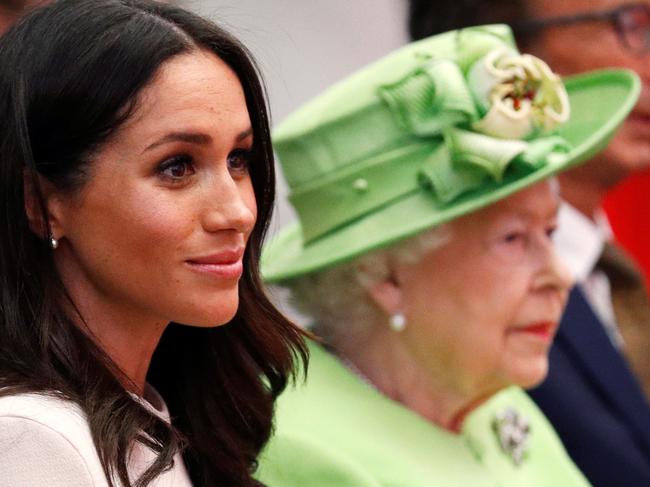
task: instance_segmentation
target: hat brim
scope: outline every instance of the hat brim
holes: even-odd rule
[[[263,277],[268,282],[279,282],[336,265],[368,252],[385,247],[438,225],[489,205],[525,188],[576,165],[594,156],[606,146],[635,104],[640,92],[640,81],[634,73],[624,70],[603,70],[566,78],[564,82],[570,99],[571,109],[571,119],[560,129],[560,135],[570,142],[573,148],[563,160],[522,176],[511,175],[498,182],[486,185],[479,190],[467,193],[452,202],[443,205],[437,202],[425,188],[345,225],[304,246],[299,223],[294,224],[283,230],[278,237],[265,246],[261,264]]]

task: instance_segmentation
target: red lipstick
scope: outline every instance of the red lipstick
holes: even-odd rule
[[[516,328],[512,331],[525,333],[534,336],[547,340],[551,340],[554,336],[557,325],[555,322],[547,321],[542,322],[537,322],[529,324],[529,325]]]

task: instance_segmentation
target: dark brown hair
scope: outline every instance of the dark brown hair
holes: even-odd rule
[[[522,22],[528,18],[528,0],[409,0],[408,27],[410,36],[414,40],[420,39],[444,32],[471,26],[496,23],[516,24]],[[518,44],[525,46],[531,39],[522,33],[515,32]]]
[[[180,448],[194,485],[257,485],[252,478],[258,453],[270,436],[274,400],[307,356],[300,332],[269,303],[259,279],[258,266],[261,246],[274,201],[275,179],[265,97],[254,62],[240,43],[212,23],[175,6],[144,0],[61,0],[31,12],[0,39],[0,301],[0,387],[3,395],[29,391],[55,394],[78,403],[85,413],[108,480],[118,478],[123,485],[145,486],[171,465],[173,456]],[[244,257],[245,271],[240,282],[240,307],[229,325],[206,329],[170,324],[154,354],[147,379],[163,396],[174,420],[171,426],[145,410],[123,387],[117,367],[81,328],[74,324],[68,311],[73,306],[55,269],[46,234],[36,235],[30,230],[25,212],[23,174],[37,174],[61,190],[76,191],[84,186],[93,155],[134,111],[138,95],[166,60],[197,49],[209,49],[232,68],[242,84],[254,133],[255,160],[250,171],[258,206],[258,218]],[[157,452],[157,461],[135,482],[128,479],[127,460],[129,449],[138,440]]]

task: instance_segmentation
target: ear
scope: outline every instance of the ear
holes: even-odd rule
[[[368,293],[377,306],[389,316],[390,316],[403,311],[403,306],[402,291],[398,284],[394,280],[390,279],[379,283],[378,283],[368,288]]]
[[[53,185],[48,181],[28,169],[23,172],[24,200],[25,210],[31,231],[41,238],[45,236],[51,236],[55,238],[60,239],[64,234],[62,223],[63,208],[61,202]]]
[[[364,286],[370,297],[373,301],[386,315],[390,316],[403,311],[403,292],[400,284],[389,264],[387,262],[386,267],[387,267],[385,275],[380,279],[374,279],[370,282],[367,282]],[[363,267],[358,270],[364,272]]]

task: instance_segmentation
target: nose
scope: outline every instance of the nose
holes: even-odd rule
[[[205,231],[213,233],[219,231],[230,230],[247,235],[251,232],[255,223],[257,213],[255,195],[250,178],[234,179],[227,173],[216,180],[211,181],[204,197],[204,210],[202,214],[201,222]]]
[[[536,284],[539,289],[548,289],[558,291],[565,294],[574,284],[574,280],[571,272],[566,264],[562,260],[558,254],[553,243],[550,238],[546,237],[543,246],[543,262],[536,280]]]

